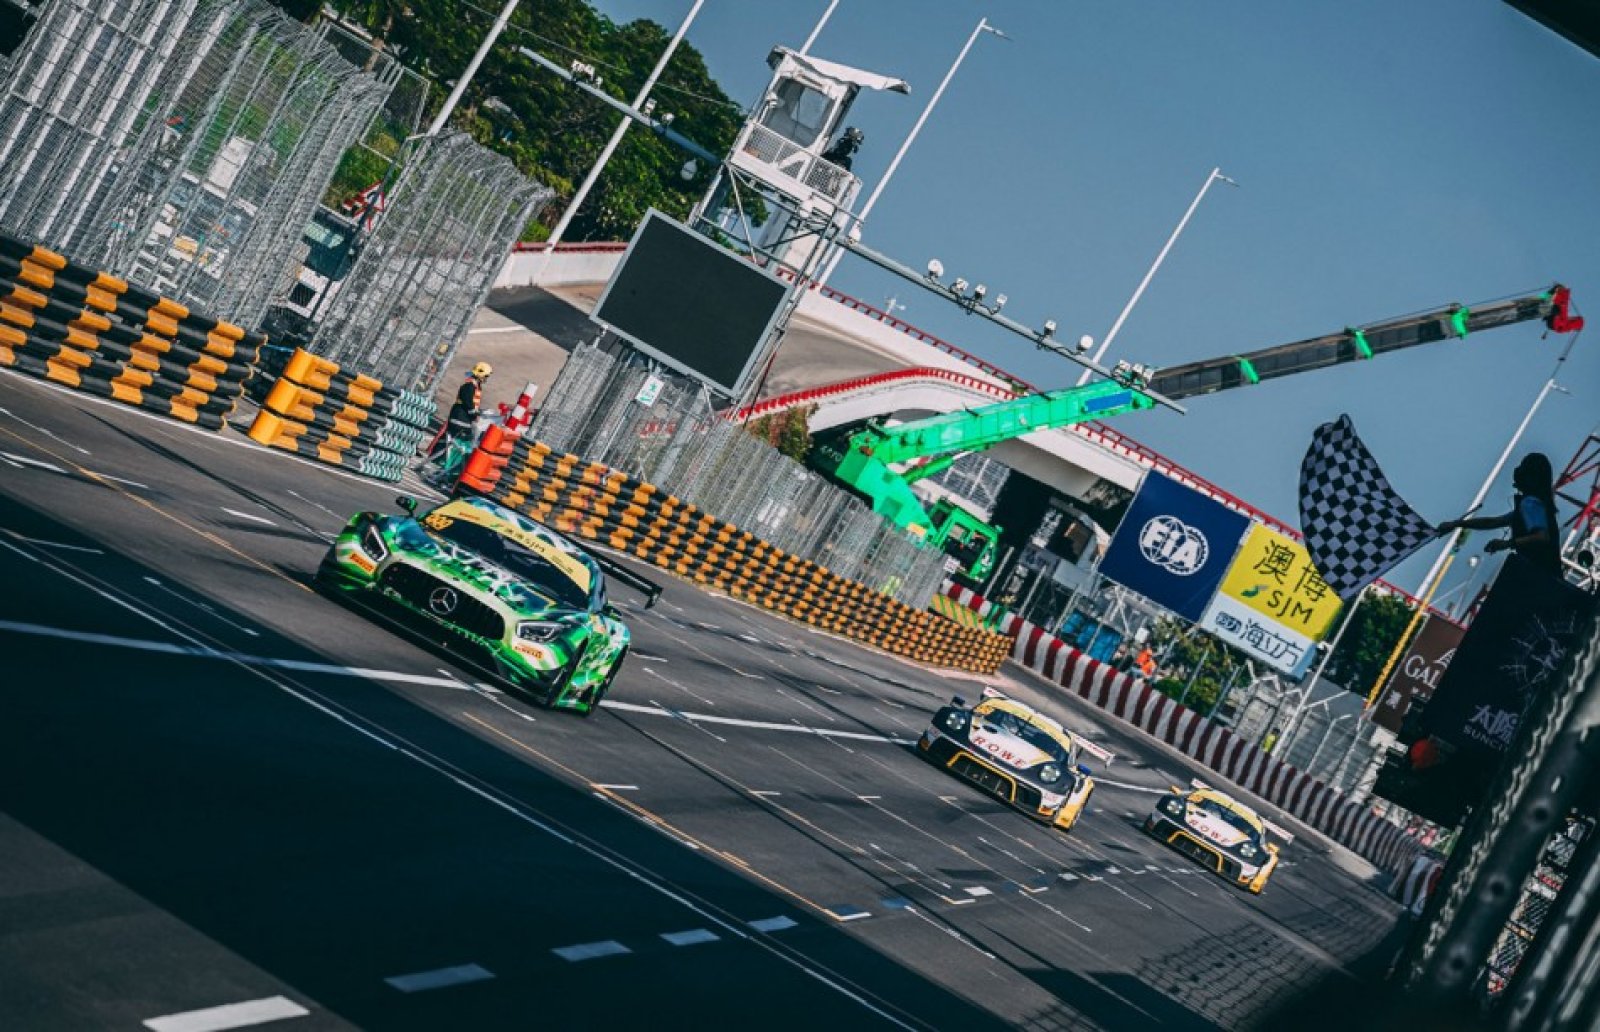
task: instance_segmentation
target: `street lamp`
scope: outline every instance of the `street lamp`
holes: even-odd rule
[[[1103,340],[1093,358],[1097,363],[1107,350],[1126,319],[1140,298],[1213,183],[1220,180],[1236,187],[1238,183],[1224,174],[1217,167],[1212,169],[1207,178],[1140,283]],[[1077,384],[1081,386],[1089,380],[1091,373],[1087,368],[1079,377]]]
[[[544,265],[548,263],[549,257],[563,237],[572,220],[611,158],[633,120],[625,116],[618,125],[545,243]],[[706,0],[696,0],[635,98],[632,105],[636,110],[646,103],[651,92]],[[693,179],[693,173],[683,175],[686,167],[679,172],[686,179]]]
[[[989,24],[986,18],[981,18],[904,140],[856,218],[858,225],[864,223],[910,147],[956,72],[979,36],[984,33],[989,33],[1003,39],[1011,39],[1004,32]],[[834,254],[816,278],[817,287],[825,285],[842,256],[842,251]]]

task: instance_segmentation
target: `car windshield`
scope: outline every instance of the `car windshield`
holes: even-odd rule
[[[979,715],[980,722],[1004,733],[1020,739],[1030,745],[1047,753],[1059,763],[1068,763],[1069,759],[1063,746],[1054,735],[1045,729],[1022,719],[1008,711],[997,708]]]
[[[427,524],[431,532],[441,538],[478,554],[488,561],[520,579],[530,582],[561,605],[577,609],[588,609],[590,599],[587,587],[573,580],[567,572],[528,549],[491,529],[468,521],[458,520],[432,520]]]
[[[1237,812],[1212,799],[1202,799],[1195,807],[1205,815],[1220,818],[1236,830],[1253,837],[1257,835],[1257,831],[1250,821]]]

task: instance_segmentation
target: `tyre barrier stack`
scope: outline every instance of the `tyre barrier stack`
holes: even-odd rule
[[[112,275],[83,267],[48,249],[0,233],[0,366],[211,429],[222,429],[243,391],[265,338],[228,323],[205,317],[174,301],[142,289]]]
[[[371,377],[342,370],[338,364],[297,348],[268,394],[247,435],[257,442],[387,481],[399,481],[426,435],[437,408],[431,398],[412,391],[390,388]]]
[[[992,674],[1011,652],[1010,638],[980,628],[964,627],[930,610],[917,610],[863,584],[835,574],[819,564],[792,555],[743,530],[622,471],[528,441],[500,427],[490,427],[465,465],[459,487],[520,511],[560,531],[611,547],[679,576],[816,627],[926,664]]]
[[[1415,837],[1324,782],[1262,751],[1255,743],[1155,690],[1143,678],[1132,676],[1077,651],[1039,627],[1007,611],[1000,620],[999,628],[1015,639],[1011,660],[1166,744],[1246,790],[1275,805],[1392,874],[1409,869],[1414,857],[1423,849]],[[969,589],[947,582],[946,596],[986,617],[993,605]]]

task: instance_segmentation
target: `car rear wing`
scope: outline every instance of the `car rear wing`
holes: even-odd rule
[[[649,609],[655,605],[663,590],[660,585],[639,575],[629,568],[600,554],[591,552],[590,554],[608,577],[612,578],[642,593],[646,597],[645,608]]]
[[[1268,833],[1280,840],[1286,845],[1292,844],[1296,835],[1258,813],[1256,815]],[[1196,790],[1221,791],[1194,777],[1190,782],[1191,787]]]

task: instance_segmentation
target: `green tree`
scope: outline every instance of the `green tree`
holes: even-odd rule
[[[1165,618],[1153,625],[1150,646],[1160,665],[1152,687],[1175,699],[1182,698],[1188,707],[1204,712],[1210,711],[1225,686],[1244,684],[1248,674],[1245,655],[1211,635],[1175,618]]]
[[[1325,678],[1363,695],[1369,692],[1410,621],[1414,610],[1405,600],[1399,597],[1369,590],[1350,616],[1351,624],[1345,631],[1327,666]]]
[[[583,0],[543,0],[517,8],[501,41],[490,52],[465,93],[451,125],[467,130],[481,143],[511,158],[522,171],[551,187],[559,197],[523,235],[523,239],[544,239],[622,117],[618,112],[521,56],[517,48],[527,46],[562,66],[576,59],[595,66],[605,93],[630,102],[671,39],[668,30],[644,18],[619,26]],[[482,5],[444,0],[330,0],[343,17],[366,28],[377,44],[430,81],[430,120],[469,61],[491,22]],[[573,241],[627,239],[645,211],[652,206],[681,219],[700,196],[704,183],[683,181],[680,172],[688,155],[636,125],[623,141],[566,234]],[[715,153],[726,151],[742,123],[743,113],[711,77],[699,52],[685,43],[678,48],[653,91],[657,113],[672,113],[674,128]],[[336,191],[348,194],[371,185],[364,169],[344,168]],[[276,0],[288,11],[304,18],[290,0]]]
[[[766,441],[781,453],[798,462],[804,462],[812,444],[808,423],[810,416],[816,409],[815,405],[795,407],[750,421],[745,426],[746,431]]]

